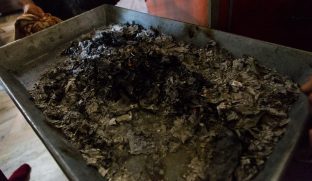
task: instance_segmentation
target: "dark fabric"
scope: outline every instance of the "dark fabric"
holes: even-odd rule
[[[0,169],[0,181],[8,181],[6,177]]]
[[[64,20],[79,14],[94,8],[103,4],[108,4],[115,5],[120,0],[48,0],[33,0],[35,4],[36,4],[43,9],[46,13],[50,13],[54,16],[58,17],[63,20]]]
[[[28,181],[30,177],[31,167],[27,164],[23,164],[23,165],[18,168],[18,169],[14,171],[14,173],[10,176],[9,181]]]
[[[22,7],[19,5],[17,0],[0,0],[0,14],[1,12],[2,16],[8,14],[18,11],[22,10]]]

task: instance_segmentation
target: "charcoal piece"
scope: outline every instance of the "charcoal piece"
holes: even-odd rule
[[[242,150],[242,146],[238,138],[235,133],[234,133],[230,130],[225,129],[223,135],[219,135],[216,139],[218,140],[215,146],[215,150],[216,150],[213,154],[210,165],[213,165],[207,170],[209,180],[233,180],[233,174],[235,170],[239,163]]]

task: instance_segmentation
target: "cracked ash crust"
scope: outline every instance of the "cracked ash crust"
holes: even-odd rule
[[[289,108],[297,100],[298,86],[274,71],[258,65],[252,57],[234,58],[230,53],[217,47],[215,41],[208,42],[206,48],[197,48],[189,44],[179,41],[154,29],[145,29],[138,25],[125,25],[113,25],[88,34],[73,42],[70,47],[63,52],[63,56],[69,57],[65,61],[43,74],[31,93],[37,106],[45,113],[48,122],[63,132],[66,138],[74,144],[80,151],[88,164],[98,169],[101,175],[112,180],[251,180],[261,170],[276,144],[285,132],[287,125]]]

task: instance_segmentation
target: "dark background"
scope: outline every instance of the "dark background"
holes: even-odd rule
[[[0,0],[0,14],[4,15],[14,12],[21,10],[20,4],[19,6],[18,4],[18,0]]]
[[[94,8],[103,4],[110,4],[114,5],[120,0],[49,0],[51,1],[45,0],[33,0],[37,5],[41,7],[44,11],[49,13],[62,19],[67,19],[71,17],[76,15]]]
[[[312,0],[238,0],[234,0],[233,9],[233,16],[230,31],[234,33],[243,35],[267,41],[307,50],[312,52]]]
[[[35,4],[36,4],[42,8],[45,12],[50,13],[62,19],[67,19],[81,13],[94,8],[103,4],[110,4],[114,5],[120,0],[33,0]],[[18,11],[22,10],[22,8],[18,3],[19,0],[0,0],[0,14],[1,12],[3,16],[4,15]]]

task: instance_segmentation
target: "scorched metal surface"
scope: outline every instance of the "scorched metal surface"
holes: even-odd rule
[[[167,34],[173,35],[176,39],[186,41],[201,46],[211,39],[214,39],[221,47],[225,48],[235,55],[240,56],[246,54],[255,57],[259,63],[268,67],[275,69],[280,73],[288,76],[294,81],[298,83],[302,83],[312,71],[310,67],[312,64],[312,54],[307,52],[247,38],[180,22],[174,21],[120,8],[104,5],[66,21],[26,38],[12,43],[0,48],[0,75],[2,83],[27,120],[39,136],[65,173],[72,180],[101,180],[103,179],[94,168],[88,167],[79,152],[72,147],[63,137],[61,133],[51,127],[45,122],[43,114],[34,105],[30,98],[28,92],[39,78],[40,74],[63,59],[59,56],[62,49],[67,46],[70,41],[82,34],[91,31],[96,28],[114,23],[119,23],[134,22],[142,25],[147,28],[151,26],[158,29]],[[301,95],[298,102],[294,105],[290,114],[290,122],[285,135],[277,145],[274,151],[267,162],[264,169],[254,180],[277,180],[281,178],[285,167],[289,159],[303,130],[308,113],[308,105],[305,96]]]

